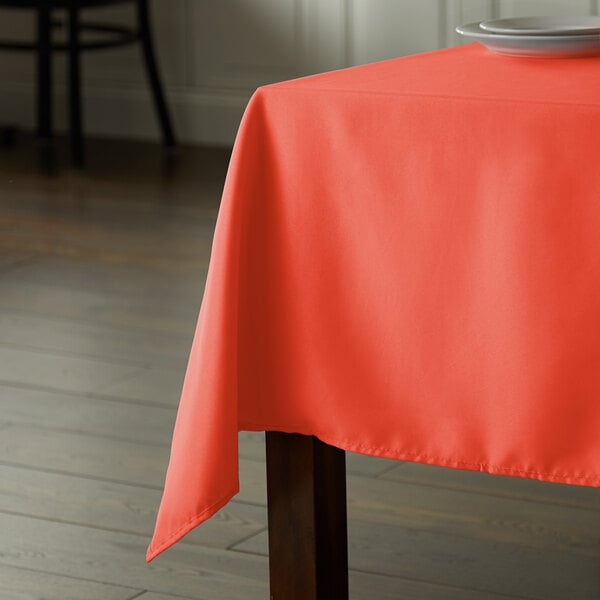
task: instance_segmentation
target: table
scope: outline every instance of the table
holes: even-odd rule
[[[148,561],[220,509],[238,491],[237,434],[239,430],[267,430],[273,598],[345,598],[345,500],[342,450],[450,467],[600,487],[600,168],[600,59],[520,59],[494,55],[476,43],[265,86],[253,95],[240,126],[223,195],[207,283],[182,394],[164,492]],[[295,576],[289,564],[298,559],[276,542],[283,525],[306,560],[306,572]],[[288,590],[306,583],[307,588],[295,597]],[[289,515],[303,515],[303,525],[296,526]],[[323,555],[333,560],[323,569]]]

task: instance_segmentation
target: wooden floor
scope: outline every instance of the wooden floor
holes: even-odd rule
[[[266,519],[263,435],[241,433],[241,492],[226,508],[149,566],[144,561],[163,482],[177,402],[208,263],[211,239],[228,153],[219,150],[183,149],[177,158],[166,161],[153,145],[98,142],[90,144],[89,167],[79,174],[66,167],[61,153],[53,159],[25,138],[13,149],[0,149],[0,600],[176,600],[250,600],[267,598]],[[491,600],[495,599],[600,600],[600,490],[557,485],[429,467],[352,455],[348,461],[351,597],[356,600]]]

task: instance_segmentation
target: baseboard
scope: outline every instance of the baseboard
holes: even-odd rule
[[[251,93],[188,91],[168,91],[168,102],[175,125],[178,141],[204,145],[230,146],[233,142],[242,115]],[[84,91],[83,105],[84,119],[84,132],[100,137],[159,140],[159,130],[148,89],[116,89],[96,88],[88,86]],[[29,83],[3,82],[0,94],[0,124],[9,124],[33,130],[35,123],[35,88]],[[66,90],[61,86],[56,86],[54,98],[55,131],[60,132],[66,130],[67,110]]]

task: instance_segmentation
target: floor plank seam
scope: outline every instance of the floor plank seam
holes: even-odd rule
[[[83,285],[72,283],[68,284],[45,280],[38,280],[29,276],[18,276],[18,269],[31,263],[35,265],[36,259],[27,262],[11,263],[0,267],[0,277],[5,274],[17,272],[11,276],[11,282],[42,287],[69,292],[98,293],[99,289],[97,285]],[[100,259],[102,265],[110,266],[116,265],[139,269],[147,269],[152,265],[156,265],[156,258],[152,256],[143,257],[141,254],[138,261],[123,262],[116,260],[106,260],[107,256],[102,262],[103,255],[98,256],[93,254],[77,255],[62,254],[50,254],[53,259],[86,263],[96,262]],[[182,257],[165,260],[162,267],[153,271],[158,275],[172,273],[176,273],[190,277],[194,277],[198,284],[197,292],[201,292],[204,284],[199,278],[199,268],[203,266],[191,261],[189,266],[182,267]],[[105,287],[100,289],[107,298],[123,300],[147,299],[147,293],[142,291],[132,292],[119,289]],[[189,300],[192,298],[180,293],[171,298],[180,302],[183,309],[191,310]],[[40,252],[40,256],[48,257],[48,254]],[[208,263],[203,270],[207,271]],[[171,268],[165,267],[172,264]]]
[[[163,490],[163,485],[155,485],[145,484],[137,482],[133,483],[126,481],[69,471],[65,471],[60,469],[44,468],[37,467],[22,463],[15,463],[10,461],[0,460],[0,465],[17,468],[21,468],[32,471],[36,471],[44,473],[62,475],[81,478],[82,479],[103,482],[112,484],[116,484],[162,492]],[[166,462],[165,464],[165,471],[166,469]]]
[[[103,390],[107,390],[111,387],[117,386],[139,378],[141,375],[150,373],[150,369],[145,368],[141,368],[133,373],[131,373],[117,377],[109,382],[107,382],[103,385],[98,383],[98,394],[102,396]]]
[[[31,514],[18,512],[4,509],[0,509],[0,514],[21,518],[32,519],[38,521],[74,526],[79,528],[129,535],[150,539],[152,531],[150,531],[143,533],[129,530],[107,527],[86,523],[81,523],[64,519],[52,518]],[[191,545],[205,547],[212,547],[199,544],[187,544]]]
[[[146,594],[148,590],[143,590],[139,592],[128,598],[127,600],[135,600],[142,597],[142,596],[146,595]]]
[[[386,469],[379,473],[374,476],[374,479],[380,479],[385,481],[389,481],[391,480],[385,478],[385,475],[389,473],[398,467],[402,465],[405,461],[401,461],[399,460],[395,462],[397,463],[396,464],[392,464],[386,468]]]
[[[25,427],[39,431],[49,431],[77,435],[83,437],[101,440],[124,442],[128,444],[150,448],[157,448],[167,450],[171,447],[169,443],[161,443],[138,439],[131,438],[124,438],[117,436],[110,436],[96,433],[89,431],[64,428],[48,426],[35,423],[29,423],[25,421],[19,421],[3,420],[0,414],[0,429],[13,428],[24,428]],[[173,417],[175,412],[173,410]]]
[[[15,426],[20,427],[25,426],[29,429],[40,431],[50,431],[58,433],[74,434],[100,440],[138,444],[153,448],[170,449],[171,445],[168,441],[164,443],[147,440],[136,439],[131,437],[124,437],[98,433],[87,430],[55,426],[33,422],[25,420],[4,420],[0,414],[0,422],[7,427]],[[173,410],[173,416],[176,410]]]
[[[152,534],[151,530],[144,532],[108,527],[87,523],[83,523],[64,519],[52,518],[26,513],[22,513],[5,509],[0,509],[0,514],[39,521],[72,526],[79,528],[133,536],[140,538],[147,539],[149,544]],[[229,546],[225,547],[221,546],[192,542],[184,538],[178,542],[183,546],[188,546],[225,552],[230,551],[238,551]],[[266,530],[266,527],[253,534],[247,536],[240,540],[234,543],[239,544]],[[247,554],[252,554],[258,556],[265,556],[260,554],[251,552],[244,552]]]
[[[521,502],[526,502],[536,504],[542,504],[561,507],[573,510],[588,510],[600,513],[600,508],[585,507],[560,500],[554,501],[544,498],[533,498],[502,493],[494,493],[491,491],[482,491],[475,489],[470,489],[446,485],[439,485],[429,482],[423,482],[415,480],[378,477],[381,481],[386,481],[396,483],[450,491],[460,492],[482,496],[505,499]],[[550,484],[553,485],[563,485],[561,484]]]
[[[524,541],[502,540],[495,539],[494,544],[497,547],[515,547],[520,549],[537,551],[543,549],[548,549],[548,545],[534,544]],[[454,531],[443,531],[436,528],[436,535],[442,539],[471,541],[479,539],[486,539],[480,536],[465,534]],[[405,532],[424,533],[431,532],[430,528],[421,526],[413,527],[409,525],[398,525],[397,528]],[[348,523],[349,525],[349,533],[352,533],[352,524],[359,524],[368,525],[373,522],[362,518],[350,518]],[[593,557],[598,554],[589,554],[588,549],[578,553],[574,548],[569,548],[570,551],[580,557]],[[562,555],[568,554],[565,547],[553,550]],[[489,523],[481,522],[480,526],[483,531],[489,528]],[[530,532],[528,532],[531,538],[534,535]]]
[[[239,545],[251,539],[260,534],[267,532],[268,528],[266,526],[261,529],[238,540],[226,547],[226,551],[232,551],[237,552],[240,551],[236,549],[235,546]],[[261,556],[265,556],[258,553],[248,552],[247,553]]]
[[[86,319],[74,317],[66,317],[54,314],[45,314],[32,312],[31,310],[4,307],[0,309],[1,314],[9,315],[11,314],[23,317],[31,317],[33,315],[37,318],[57,323],[68,324],[76,323],[83,326],[87,326],[104,330],[107,332],[112,331],[119,333],[128,332],[129,326],[126,325],[120,326],[105,322],[93,321]],[[187,346],[191,347],[192,340],[192,336],[183,334],[165,332],[161,334],[169,338],[181,341],[185,341]],[[139,326],[132,326],[132,332],[138,333]],[[189,353],[189,347],[183,355],[186,360]],[[0,279],[2,274],[0,270]]]
[[[2,566],[23,571],[59,577],[76,581],[119,587],[125,589],[129,589],[133,590],[137,593],[139,591],[139,587],[131,586],[124,584],[116,584],[89,578],[79,577],[65,574],[62,572],[55,572],[27,567],[10,563],[3,562],[0,556],[0,567]]]
[[[145,332],[149,331],[159,335],[172,335],[182,339],[186,338],[186,333],[182,330],[162,327],[158,328],[153,328],[146,325],[137,325],[132,323],[128,323],[121,326],[126,330],[141,332]],[[118,329],[121,325],[105,321],[94,320],[84,317],[63,317],[65,321],[70,321],[86,325],[97,326],[101,325]],[[6,308],[14,312],[18,312],[24,315],[33,315],[39,318],[60,318],[60,315],[50,312],[45,312],[41,310],[30,309],[21,311],[12,306]],[[0,301],[0,311],[5,309]]]
[[[142,369],[152,369],[152,364],[145,362],[144,363],[130,359],[117,359],[106,356],[81,352],[76,352],[65,350],[58,348],[47,348],[14,342],[6,341],[0,339],[0,348],[23,350],[31,353],[38,354],[71,358],[78,358],[104,364],[121,365],[135,367]]]
[[[400,580],[410,582],[462,592],[483,592],[489,595],[493,595],[499,599],[514,600],[545,600],[538,597],[530,596],[525,596],[510,594],[506,594],[492,590],[488,590],[475,588],[468,588],[424,579],[408,577],[404,575],[391,575],[386,573],[382,573],[354,568],[349,568],[349,573],[358,573],[368,575],[375,575],[379,577],[384,577],[396,580]]]
[[[146,401],[140,399],[92,392],[70,390],[32,383],[26,382],[0,379],[0,386],[11,387],[17,389],[34,390],[83,399],[92,399],[128,405],[135,405],[152,408],[153,407],[171,410],[176,410],[178,406],[174,403],[169,404]]]
[[[38,257],[34,255],[30,256],[22,259],[18,259],[13,262],[8,263],[0,267],[0,280],[4,274],[5,274],[15,270],[23,266],[26,266],[30,264],[35,264]]]

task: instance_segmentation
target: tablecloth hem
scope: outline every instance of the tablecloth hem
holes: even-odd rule
[[[160,554],[175,544],[194,528],[210,518],[230,501],[239,491],[239,485],[231,491],[226,494],[217,501],[207,508],[187,521],[164,540],[160,541],[153,541],[147,549],[146,558],[146,562],[149,563]]]
[[[484,462],[467,461],[446,457],[436,457],[418,452],[367,445],[344,439],[323,432],[309,431],[302,427],[280,426],[270,424],[266,425],[247,422],[239,423],[239,431],[267,431],[271,430],[315,436],[325,443],[346,450],[379,457],[422,463],[438,466],[477,471],[498,475],[514,476],[550,482],[593,487],[600,487],[600,475],[590,475],[555,472],[544,472],[525,468],[505,467]]]

